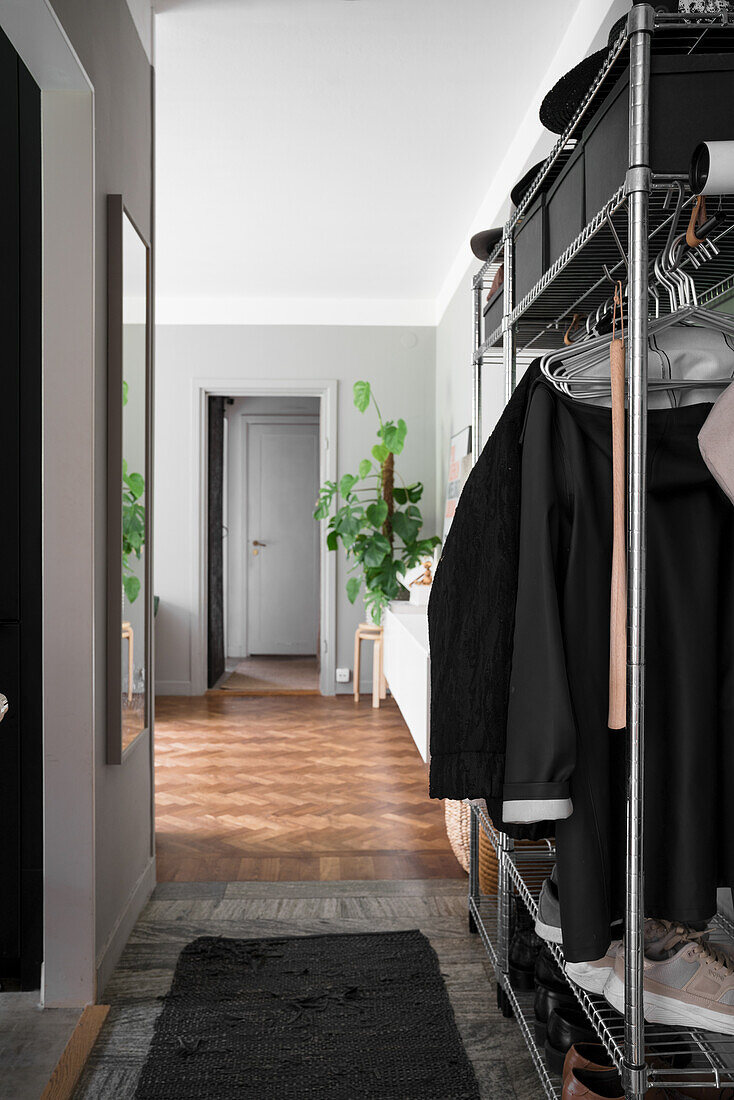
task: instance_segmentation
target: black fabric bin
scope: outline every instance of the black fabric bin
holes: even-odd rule
[[[519,304],[547,269],[546,194],[539,195],[531,205],[515,232],[515,271],[514,304]]]
[[[583,144],[579,143],[559,177],[548,192],[546,199],[547,241],[547,266],[550,267],[577,237],[586,223],[585,188],[585,157]]]
[[[651,59],[650,138],[650,159],[653,172],[687,174],[693,149],[701,141],[734,139],[734,55],[713,53],[690,55],[653,55]],[[629,72],[628,68],[618,80],[584,134],[586,218],[592,219],[623,183],[628,164],[628,124]]]
[[[501,284],[487,303],[484,308],[484,319],[483,340],[486,341],[494,331],[501,323],[503,312],[503,293],[504,289]]]

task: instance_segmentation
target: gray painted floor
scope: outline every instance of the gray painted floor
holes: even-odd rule
[[[420,929],[430,940],[438,954],[465,1047],[475,1067],[484,1100],[541,1100],[543,1095],[516,1024],[502,1018],[495,1008],[495,986],[488,974],[484,951],[477,937],[467,932],[466,885],[461,881],[405,881],[348,882],[160,884],[138,922],[118,966],[101,999],[113,1007],[75,1094],[75,1100],[130,1100],[150,1042],[154,1021],[161,1009],[160,997],[169,989],[177,957],[184,944],[201,934],[245,938],[262,936]],[[277,1100],[277,1085],[271,1096],[262,1100]]]
[[[38,1100],[79,1020],[81,1013],[79,1009],[40,1009],[38,992],[28,993],[0,993],[0,1095],[15,1100]]]

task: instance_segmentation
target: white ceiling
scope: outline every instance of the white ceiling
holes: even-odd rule
[[[157,0],[155,19],[157,110],[157,283],[159,320],[299,320],[341,316],[378,323],[431,321],[448,273],[463,248],[469,261],[467,235],[503,157],[535,97],[577,7],[608,9],[606,0],[328,0]]]

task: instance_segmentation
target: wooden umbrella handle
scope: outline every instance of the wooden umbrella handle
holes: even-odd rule
[[[612,339],[610,346],[610,362],[612,405],[613,529],[612,573],[611,584],[610,629],[609,709],[608,726],[614,730],[624,729],[626,722],[626,652],[627,646],[626,629],[627,607],[625,504],[625,353],[623,340]]]

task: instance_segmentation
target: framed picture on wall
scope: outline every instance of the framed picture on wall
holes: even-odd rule
[[[448,479],[443,528],[443,541],[445,541],[451,526],[460,495],[471,468],[472,431],[470,425],[452,436],[450,445]]]

